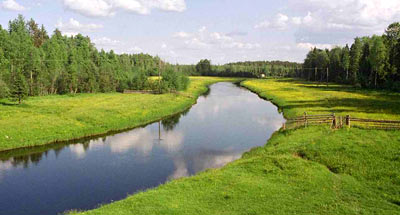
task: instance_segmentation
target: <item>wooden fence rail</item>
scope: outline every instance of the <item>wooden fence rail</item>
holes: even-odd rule
[[[351,128],[349,127],[369,128],[375,129],[396,130],[400,130],[400,121],[388,120],[365,119],[359,118],[353,118],[349,115],[344,116],[337,116],[333,113],[334,114],[316,115],[309,115],[306,113],[302,116],[286,119],[288,120],[283,124],[283,129],[295,129],[301,127],[306,127],[310,125],[318,125],[325,124],[330,125],[332,129],[337,129],[345,127]]]

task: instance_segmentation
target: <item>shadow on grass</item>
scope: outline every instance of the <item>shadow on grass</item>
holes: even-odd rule
[[[289,104],[282,107],[285,109],[310,109],[318,112],[323,111],[328,112],[343,113],[350,114],[349,111],[354,112],[348,109],[357,109],[357,113],[386,113],[396,115],[400,115],[400,99],[395,100],[373,99],[375,98],[367,99],[345,98],[340,99],[328,99],[318,100],[300,101],[292,102]],[[335,108],[340,107],[340,110]]]

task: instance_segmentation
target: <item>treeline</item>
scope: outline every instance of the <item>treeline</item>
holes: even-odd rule
[[[340,83],[352,84],[360,87],[388,89],[400,91],[400,23],[397,22],[390,25],[382,36],[375,35],[370,37],[355,38],[354,42],[351,46],[337,47],[323,50],[315,48],[308,53],[303,66],[303,71],[298,76],[313,81],[330,81]]]
[[[293,77],[300,72],[302,68],[302,64],[294,63],[290,62],[276,61],[252,61],[243,62],[231,63],[223,65],[212,65],[210,61],[206,59],[200,61],[196,66],[192,66],[191,70],[182,66],[182,70],[192,75],[214,76],[231,77],[248,77],[252,78],[261,77]]]
[[[119,55],[112,52],[98,51],[89,38],[80,34],[70,37],[64,36],[57,28],[50,37],[42,24],[40,27],[33,19],[26,21],[21,15],[16,19],[10,22],[7,30],[0,27],[0,98],[9,97],[20,101],[27,96],[40,96],[52,94],[108,92],[123,91],[127,89],[151,89],[163,91],[167,91],[184,89],[188,84],[188,78],[177,72],[175,68],[163,62],[159,58],[144,54],[125,54]],[[161,69],[162,71],[163,81],[152,81],[147,77],[159,75]]]

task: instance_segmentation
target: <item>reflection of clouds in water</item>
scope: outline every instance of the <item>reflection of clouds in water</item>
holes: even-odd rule
[[[12,161],[0,161],[0,183],[2,179],[3,178],[6,171],[10,169],[15,169],[19,167],[15,167],[12,165]]]
[[[128,132],[115,135],[106,139],[105,143],[110,145],[110,148],[113,153],[124,153],[130,150],[130,149],[134,149],[138,152],[140,153],[144,156],[148,156],[149,154],[152,150],[154,144],[153,141],[153,136],[149,130],[144,128],[139,128]]]
[[[187,168],[186,162],[183,156],[177,156],[173,158],[174,166],[175,164],[175,169],[173,173],[169,176],[168,175],[168,180],[176,179],[184,177],[189,176],[189,172]]]
[[[178,132],[170,131],[162,135],[161,147],[163,147],[168,153],[172,153],[177,152],[182,148],[183,144],[184,136],[182,132]]]
[[[255,122],[256,122],[260,125],[264,127],[266,127],[272,130],[278,130],[282,127],[282,123],[284,123],[284,121],[283,117],[273,117],[265,116],[261,116],[259,117],[253,117],[252,121]]]
[[[240,158],[242,153],[241,152],[219,151],[213,151],[209,150],[209,151],[205,150],[194,156],[186,157],[193,161],[193,168],[194,172],[199,172],[211,168],[219,168],[225,165],[230,162],[231,162]],[[187,161],[183,155],[178,155],[173,157],[173,161],[175,166],[175,171],[167,178],[170,180],[188,176],[190,175],[187,165]]]
[[[230,162],[231,162],[240,158],[242,153],[242,152],[217,151],[202,151],[201,153],[194,157],[194,168],[195,172],[203,171],[204,170],[210,168],[218,168],[223,166]]]
[[[86,153],[85,149],[83,144],[76,144],[74,145],[70,145],[69,147],[70,151],[74,154],[77,159],[81,159],[85,157]]]
[[[105,138],[98,138],[100,139],[92,140],[90,141],[89,145],[89,149],[91,150],[95,150],[102,149],[105,145]]]

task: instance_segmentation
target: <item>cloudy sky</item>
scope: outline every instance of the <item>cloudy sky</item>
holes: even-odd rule
[[[272,0],[0,0],[0,23],[3,27],[7,27],[8,20],[13,19],[19,14],[35,19],[39,24],[44,24],[48,32],[52,32],[55,28],[59,28],[65,35],[73,35],[79,33],[90,36],[97,47],[107,50],[113,49],[118,53],[137,53],[141,52],[157,55],[172,63],[195,63],[201,59],[206,58],[211,59],[213,63],[220,64],[228,62],[248,60],[285,60],[302,62],[310,47],[315,46],[324,48],[351,43],[355,36],[382,34],[386,26],[395,21],[400,21],[400,0],[282,0],[278,1]]]

